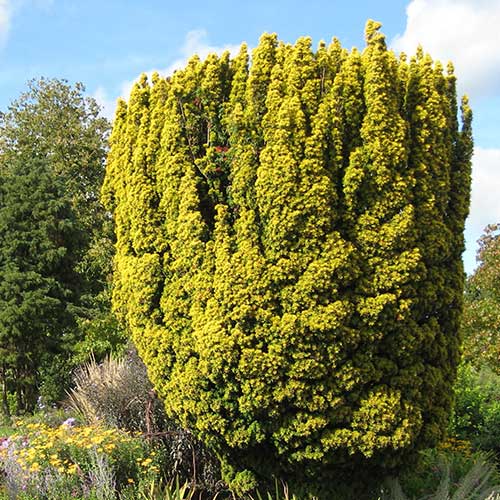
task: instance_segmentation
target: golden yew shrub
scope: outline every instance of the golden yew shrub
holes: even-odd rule
[[[328,472],[396,467],[411,451],[440,441],[447,422],[459,348],[458,331],[464,278],[461,256],[470,189],[471,113],[464,97],[459,127],[453,69],[450,64],[446,71],[421,50],[409,60],[388,50],[378,22],[368,21],[364,52],[343,49],[337,39],[312,51],[310,38],[301,38],[293,45],[278,42],[276,35],[263,35],[250,60],[245,44],[236,57],[211,55],[204,61],[194,56],[185,68],[166,78],[139,79],[127,102],[118,103],[102,197],[116,220],[116,245],[114,307],[125,320],[168,414],[193,430],[221,459],[226,479],[245,490],[260,477],[314,477]]]

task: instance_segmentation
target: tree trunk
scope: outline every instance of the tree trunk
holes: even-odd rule
[[[7,381],[5,364],[4,366],[3,364],[2,369],[2,370],[0,374],[2,385],[2,414],[8,419],[12,418],[11,417],[10,408],[9,409],[8,398]]]

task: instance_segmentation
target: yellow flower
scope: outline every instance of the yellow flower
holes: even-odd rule
[[[77,465],[75,464],[71,464],[67,469],[67,473],[70,474],[75,474],[77,471]]]
[[[128,478],[127,481],[129,484],[133,484],[135,482],[134,479],[130,478]]]
[[[33,462],[30,467],[30,472],[36,472],[40,471],[40,464],[37,462]]]

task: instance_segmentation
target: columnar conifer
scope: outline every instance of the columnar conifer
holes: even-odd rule
[[[313,52],[310,39],[300,38],[294,46],[277,42],[276,35],[264,35],[250,60],[244,44],[236,57],[210,55],[204,63],[196,57],[166,80],[155,75],[150,86],[143,77],[133,90],[128,104],[119,103],[113,134],[103,195],[116,217],[117,237],[115,308],[122,313],[169,414],[189,427],[219,455],[226,478],[244,490],[271,472],[283,476],[310,477],[340,469],[395,467],[413,450],[436,443],[443,435],[458,355],[458,330],[463,282],[463,225],[468,209],[471,149],[470,110],[464,101],[462,131],[458,127],[454,75],[421,51],[409,62],[388,51],[378,22],[367,22],[365,51],[345,51],[337,40]]]

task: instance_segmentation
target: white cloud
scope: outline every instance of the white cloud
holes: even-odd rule
[[[436,59],[446,63],[449,59],[455,64],[458,80],[459,90],[473,95],[497,93],[500,85],[500,51],[498,47],[500,19],[500,0],[412,0],[407,8],[407,23],[405,32],[401,35],[396,36],[391,45],[395,50],[413,54],[419,44]]]
[[[500,222],[500,149],[489,149],[476,147],[473,158],[472,180],[471,208],[468,223],[471,227],[476,228],[480,231],[488,224],[493,223]]]
[[[184,68],[191,57],[196,54],[203,60],[211,53],[215,53],[220,55],[227,50],[234,56],[239,52],[240,45],[228,44],[221,46],[210,45],[207,41],[207,34],[206,30],[192,30],[187,33],[183,46],[179,49],[179,57],[168,66],[162,69],[154,68],[143,72],[150,76],[156,71],[162,76],[171,76],[176,70]],[[134,84],[137,80],[137,78],[133,80],[124,82],[121,86],[120,96],[127,99]]]
[[[173,74],[173,72],[184,67],[191,56],[196,54],[203,60],[211,53],[216,53],[220,55],[225,51],[229,51],[234,57],[238,52],[240,48],[240,45],[227,44],[223,46],[211,46],[206,42],[207,34],[206,30],[194,30],[187,33],[184,44],[180,52],[181,57],[176,60],[165,69],[161,74],[168,75]]]
[[[188,32],[182,46],[178,52],[178,58],[165,68],[151,68],[142,72],[147,74],[150,78],[155,71],[162,76],[170,76],[177,70],[186,66],[189,59],[196,54],[203,60],[211,53],[215,53],[220,55],[227,50],[234,56],[239,52],[240,46],[238,45],[228,44],[221,46],[210,45],[207,41],[207,32],[204,30],[194,30]],[[106,89],[101,86],[96,89],[92,96],[102,108],[102,114],[109,119],[113,119],[116,107],[117,98],[110,97]],[[133,80],[128,80],[123,82],[120,86],[118,96],[127,100],[133,87],[139,76]],[[48,2],[53,0],[44,0]]]
[[[115,110],[116,106],[116,99],[110,98],[105,89],[100,86],[95,91],[91,96],[94,98],[101,108],[101,114],[109,120],[111,121],[114,117]]]
[[[12,12],[12,8],[11,4],[9,0],[0,0],[0,47],[3,46],[7,39],[9,33],[11,16]]]
[[[470,214],[466,224],[467,250],[463,257],[469,272],[470,272],[474,266],[477,247],[476,242],[482,234],[485,227],[489,224],[500,222],[500,197],[499,193],[500,181],[500,149],[495,149],[491,148],[487,149],[476,146],[472,162],[472,188]]]
[[[4,46],[9,36],[12,18],[17,14],[24,9],[33,7],[47,11],[53,6],[55,0],[0,0],[0,49]]]

